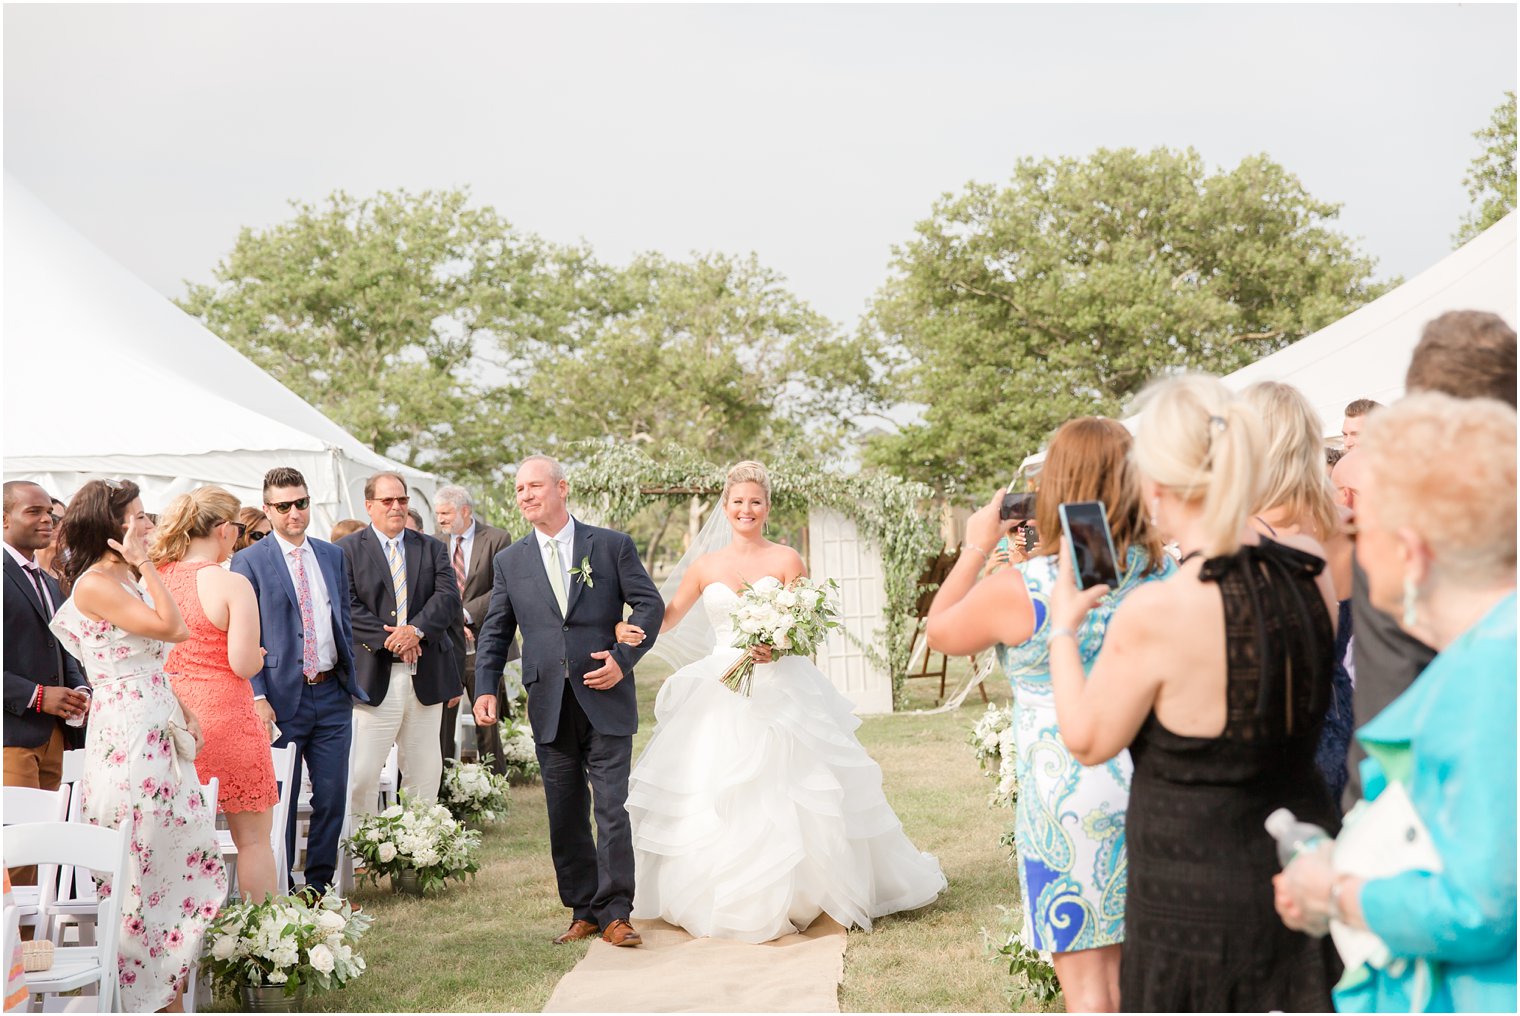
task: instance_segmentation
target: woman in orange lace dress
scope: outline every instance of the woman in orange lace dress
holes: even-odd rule
[[[218,567],[230,554],[244,524],[238,521],[239,503],[229,492],[209,485],[177,497],[161,517],[152,556],[189,629],[190,637],[173,648],[165,665],[175,692],[187,708],[199,717],[204,740],[195,763],[200,780],[219,779],[218,808],[225,814],[238,852],[238,877],[242,897],[256,901],[280,891],[271,842],[272,819],[279,794],[269,750],[270,730],[256,715],[250,678],[261,670],[260,623],[255,595],[247,578]]]

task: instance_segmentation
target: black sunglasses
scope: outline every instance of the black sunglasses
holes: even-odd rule
[[[288,514],[292,507],[301,510],[305,510],[309,507],[310,501],[309,496],[290,501],[287,501],[267,504],[267,506],[273,509],[277,512],[282,515]]]
[[[237,520],[226,520],[225,523],[236,527],[237,531],[237,537],[240,539],[247,533],[247,525]]]
[[[248,534],[248,538],[250,542],[257,542],[261,540],[271,532],[268,530],[256,530]]]

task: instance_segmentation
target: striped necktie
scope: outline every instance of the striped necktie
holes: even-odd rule
[[[404,553],[398,549],[399,540],[386,542],[386,555],[395,592],[396,606],[396,626],[401,626],[407,623],[408,596]]]

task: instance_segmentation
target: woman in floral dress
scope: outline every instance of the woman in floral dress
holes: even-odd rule
[[[214,812],[203,797],[193,766],[176,756],[170,721],[176,700],[163,670],[165,643],[182,641],[188,633],[179,611],[148,558],[144,536],[147,524],[135,483],[92,480],[74,496],[59,541],[65,549],[64,586],[71,594],[51,623],[64,646],[79,659],[92,687],[82,794],[84,819],[92,824],[132,830],[124,885],[101,884],[102,897],[116,893],[120,904],[119,1008],[124,1011],[179,1011],[182,983],[226,894],[226,878],[214,826]],[[142,590],[132,581],[140,573]]]

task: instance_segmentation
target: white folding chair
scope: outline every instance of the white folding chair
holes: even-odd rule
[[[397,745],[393,744],[387,756],[386,762],[382,768],[378,785],[378,805],[381,811],[396,803],[399,779],[399,749]]]
[[[96,945],[55,947],[53,965],[49,970],[26,974],[27,991],[36,996],[55,995],[95,985],[97,1012],[116,1011],[118,946],[120,928],[118,900],[124,895],[129,836],[123,831],[80,823],[48,822],[8,826],[3,830],[3,855],[7,864],[70,865],[112,878],[113,894],[99,901]]]
[[[279,801],[274,807],[271,826],[271,844],[274,855],[276,873],[283,873],[286,869],[286,834],[291,794],[295,792],[294,779],[297,750],[293,744],[278,748],[270,747],[271,759],[280,793]],[[221,826],[219,821],[218,834],[219,844],[229,871],[229,891],[232,883],[238,851],[230,830]],[[220,822],[226,821],[222,814]]]
[[[470,734],[471,746],[478,762],[480,753],[478,748],[476,726],[472,710],[472,701],[467,694],[463,694],[460,700],[456,717],[454,737],[454,751],[453,758],[456,763],[461,761],[464,749],[464,731],[468,728]]]
[[[69,786],[61,786],[57,791],[46,791],[30,787],[4,786],[1,802],[5,826],[41,823],[61,823],[67,820],[71,794]],[[38,867],[36,885],[12,886],[13,905],[17,908],[20,926],[34,928],[36,937],[46,937],[48,909],[58,892],[59,869],[56,864]],[[21,867],[24,862],[12,862],[7,858],[7,867]]]
[[[83,778],[86,764],[84,749],[72,749],[64,752],[63,759],[61,784],[69,785],[77,784]]]

